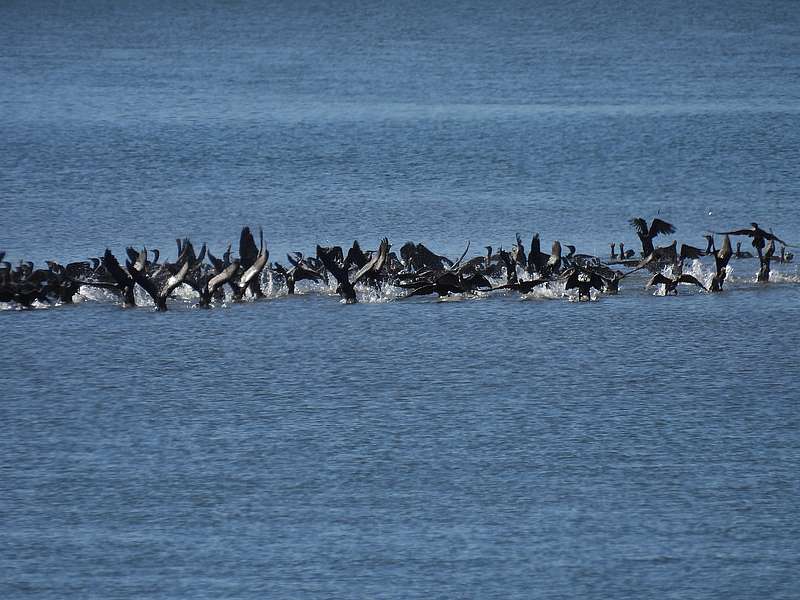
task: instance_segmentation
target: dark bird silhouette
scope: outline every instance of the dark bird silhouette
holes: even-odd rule
[[[518,275],[516,269],[516,263],[510,254],[501,248],[498,253],[499,256],[505,267],[506,277],[506,285],[511,285],[516,283],[518,279]]]
[[[169,296],[183,281],[189,269],[189,262],[185,260],[177,272],[173,276],[166,268],[160,269],[151,275],[146,272],[145,267],[140,268],[136,265],[147,264],[146,253],[144,249],[135,263],[127,262],[127,268],[128,272],[135,282],[141,286],[152,298],[158,311],[167,311],[166,301]],[[145,260],[141,260],[143,252]]]
[[[707,252],[697,247],[692,246],[687,244],[682,244],[678,256],[682,259],[698,259],[706,255]]]
[[[763,253],[759,253],[760,263],[760,268],[757,275],[757,281],[761,283],[766,283],[769,281],[771,270],[771,260],[773,259],[775,252],[775,247],[774,240],[770,239]]]
[[[259,227],[260,241],[259,246],[256,246],[254,238],[249,227],[246,226],[241,230],[239,248],[240,266],[244,273],[238,283],[240,287],[244,286],[245,289],[236,290],[235,295],[237,300],[242,298],[246,289],[249,289],[252,295],[257,298],[263,297],[263,292],[260,285],[260,273],[266,265],[269,253],[265,250],[263,238],[263,230]]]
[[[511,255],[515,262],[523,268],[526,268],[528,261],[522,241],[519,232],[516,235],[516,243],[513,245]]]
[[[550,257],[550,255],[541,252],[541,247],[539,234],[535,233],[532,237],[530,248],[528,255],[527,270],[530,273],[542,273],[546,266]]]
[[[657,236],[663,234],[671,234],[676,231],[673,225],[657,218],[653,219],[652,223],[648,226],[646,221],[642,218],[632,218],[629,222],[633,227],[641,241],[642,245],[642,256],[649,256],[654,250],[653,239]]]
[[[361,249],[357,240],[356,239],[345,257],[344,265],[348,270],[353,267],[359,269],[365,265],[369,260],[366,254]]]
[[[234,278],[229,279],[227,282],[233,284],[234,290],[234,301],[241,301],[248,289],[249,289],[255,298],[263,297],[263,293],[260,285],[260,275],[267,263],[269,253],[262,243],[261,249],[258,252],[255,259],[239,278],[238,282],[234,282]]]
[[[759,258],[762,258],[763,252],[767,241],[778,242],[782,244],[787,245],[786,243],[775,235],[760,228],[757,223],[753,222],[750,229],[743,229],[724,232],[717,232],[717,234],[722,235],[748,236],[752,238],[752,245],[757,251]]]
[[[288,270],[279,263],[275,263],[274,270],[283,276],[287,286],[288,294],[292,296],[295,292],[295,287],[297,282],[304,280],[323,281],[324,277],[322,273],[312,267],[303,259],[298,260],[288,255],[290,262],[294,260],[292,268]]]
[[[381,242],[378,250],[368,262],[359,269],[351,279],[343,261],[338,260],[337,254],[341,254],[341,248],[338,253],[335,248],[325,248],[317,245],[317,256],[323,263],[328,272],[337,280],[338,285],[336,291],[348,304],[357,303],[357,298],[354,286],[360,281],[368,276],[376,277],[384,267],[388,256],[389,248],[388,238],[384,238]]]
[[[712,279],[710,284],[709,291],[714,292],[721,292],[727,275],[727,266],[733,254],[731,250],[731,244],[729,236],[725,235],[722,246],[714,255],[715,263],[715,274]]]
[[[420,271],[426,269],[437,270],[441,271],[454,265],[448,258],[434,253],[422,244],[415,244],[412,242],[408,242],[401,247],[400,251],[401,257],[405,266],[415,271]]]
[[[593,288],[601,292],[605,286],[605,282],[603,278],[595,272],[579,266],[575,266],[565,273],[567,277],[565,286],[565,290],[578,289],[578,300],[591,300],[591,289]]]
[[[554,241],[552,247],[551,255],[543,269],[543,274],[549,276],[553,276],[561,272],[562,264],[562,251],[560,241]]]
[[[408,283],[400,283],[399,287],[411,290],[404,298],[409,298],[414,296],[436,294],[441,298],[453,294],[461,294],[473,292],[481,289],[492,290],[491,282],[481,273],[476,273],[468,277],[463,277],[460,273],[451,270],[440,273],[430,272],[427,276]]]
[[[197,279],[193,279],[191,283],[187,277],[186,282],[190,284],[198,293],[200,297],[199,307],[204,308],[210,307],[212,300],[223,285],[234,277],[240,267],[238,260],[234,260],[231,264],[226,267],[219,273],[208,272],[203,274]]]
[[[111,277],[116,287],[116,289],[122,296],[124,306],[132,307],[136,305],[134,293],[134,286],[135,282],[130,273],[122,268],[114,254],[107,248],[102,259],[102,263],[108,273]]]
[[[546,284],[552,280],[545,278],[538,278],[533,280],[521,281],[519,280],[492,288],[492,290],[510,289],[511,290],[517,291],[523,294],[527,294],[540,285]]]
[[[679,275],[673,278],[668,277],[660,273],[657,273],[647,282],[646,287],[662,284],[665,286],[665,295],[677,295],[677,287],[680,283],[697,285],[699,287],[704,290],[706,289],[704,285],[692,275],[684,274]]]

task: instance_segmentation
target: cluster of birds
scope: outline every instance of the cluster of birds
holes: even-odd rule
[[[102,256],[64,265],[48,260],[46,268],[35,268],[32,262],[21,261],[14,267],[0,251],[0,301],[30,307],[36,303],[70,303],[83,286],[107,289],[118,295],[124,306],[137,306],[136,285],[142,288],[159,311],[167,310],[169,299],[180,285],[190,286],[197,295],[199,308],[226,301],[264,297],[263,284],[265,276],[285,286],[288,294],[294,294],[296,284],[303,280],[323,282],[336,290],[345,303],[357,303],[356,285],[380,291],[388,285],[403,289],[402,298],[433,294],[440,296],[507,290],[528,294],[538,287],[563,282],[565,290],[577,290],[577,300],[590,300],[592,288],[602,294],[617,294],[622,279],[644,268],[654,272],[646,286],[664,285],[664,294],[677,294],[678,284],[692,284],[711,292],[722,292],[731,258],[753,258],[753,253],[741,251],[741,241],[733,252],[730,236],[748,236],[760,262],[756,281],[769,281],[772,262],[790,262],[794,256],[786,251],[786,242],[752,222],[750,228],[705,235],[708,245],[703,249],[685,244],[655,247],[654,238],[676,232],[674,226],[656,217],[649,225],[642,217],[629,220],[641,242],[641,255],[612,243],[609,258],[576,253],[576,248],[568,244],[564,255],[560,241],[553,242],[550,253],[542,252],[538,233],[533,236],[527,251],[519,235],[508,251],[487,246],[487,255],[465,260],[470,245],[456,261],[435,253],[420,243],[406,242],[398,253],[392,252],[388,239],[382,239],[376,250],[363,251],[356,240],[346,253],[341,246],[317,246],[315,257],[296,252],[287,255],[288,266],[268,262],[269,254],[260,230],[258,245],[249,226],[241,230],[237,257],[232,254],[230,244],[221,257],[214,256],[204,243],[198,252],[189,239],[177,239],[177,260],[160,262],[160,251],[127,247],[125,267],[108,248]],[[683,272],[684,260],[712,256],[715,270],[708,288],[694,276]],[[714,235],[724,236],[717,250]],[[776,242],[782,244],[781,253],[776,255]]]

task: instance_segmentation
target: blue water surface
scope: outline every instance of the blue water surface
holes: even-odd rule
[[[620,295],[582,304],[552,293],[526,299],[504,293],[449,302],[368,297],[350,307],[319,286],[202,312],[190,298],[173,301],[168,313],[122,308],[113,297],[93,292],[75,306],[0,311],[3,364],[0,395],[0,598],[83,598],[796,598],[800,589],[800,442],[797,382],[800,282],[795,264],[779,265],[769,286],[755,284],[756,260],[740,260],[721,295],[681,288],[677,298],[654,296],[642,274],[623,281]],[[703,233],[760,224],[790,243],[800,243],[797,166],[800,162],[800,12],[795,2],[310,2],[98,2],[6,2],[0,8],[0,247],[11,261],[78,260],[142,244],[174,257],[174,238],[188,236],[220,255],[244,225],[263,226],[273,261],[294,249],[313,254],[315,244],[415,240],[456,258],[470,240],[472,256],[540,231],[545,249],[555,240],[606,257],[610,241],[639,249],[629,217],[660,217],[676,225],[678,241],[704,247]],[[708,259],[692,271],[709,277]]]

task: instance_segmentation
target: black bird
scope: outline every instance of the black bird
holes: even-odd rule
[[[234,282],[232,278],[227,281],[234,286],[234,301],[241,301],[248,289],[257,298],[263,297],[263,292],[260,285],[260,275],[267,263],[269,253],[263,244],[255,259],[239,278],[238,282]]]
[[[512,285],[517,283],[518,279],[516,268],[516,263],[510,254],[501,248],[498,253],[506,269],[506,285]]]
[[[253,296],[257,298],[263,297],[263,292],[260,285],[260,274],[265,266],[269,253],[265,250],[263,238],[263,230],[259,227],[260,241],[259,246],[256,246],[254,238],[249,227],[245,226],[241,231],[239,247],[240,265],[245,272],[239,282],[239,287],[243,286],[250,291]],[[235,291],[235,296],[237,300],[243,297],[245,289]],[[251,270],[255,266],[255,270]]]
[[[550,257],[550,255],[541,252],[541,248],[539,234],[535,233],[532,237],[530,249],[528,255],[527,272],[532,273],[537,272],[542,273],[546,266]]]
[[[298,281],[305,280],[322,281],[324,278],[321,273],[309,265],[303,260],[294,259],[293,266],[289,271],[279,263],[275,263],[274,270],[283,276],[287,286],[288,294],[292,296],[295,292],[295,286]],[[289,256],[291,262],[293,258]]]
[[[421,243],[415,244],[412,242],[408,242],[400,248],[401,257],[405,266],[415,271],[420,271],[426,269],[442,271],[454,265],[447,257],[435,254]]]
[[[575,266],[565,273],[567,276],[565,290],[578,289],[578,300],[591,300],[591,289],[593,288],[601,292],[605,286],[605,281],[600,275],[588,269],[579,266]]]
[[[480,271],[489,274],[491,269],[492,255],[492,246],[485,246],[487,252],[486,256],[475,257],[463,263],[458,270],[463,274],[473,273]]]
[[[137,259],[136,263],[127,262],[127,269],[132,279],[144,289],[153,300],[158,311],[167,311],[166,301],[169,296],[183,281],[189,269],[189,261],[185,259],[176,274],[171,274],[166,268],[162,268],[150,275],[146,272],[145,267],[138,268],[140,264],[147,264],[146,253],[144,249],[138,258],[144,254],[144,261]]]
[[[523,294],[529,294],[534,288],[547,283],[552,280],[545,278],[538,278],[533,280],[523,281],[517,280],[512,283],[510,283],[492,288],[492,290],[508,289],[517,291]]]
[[[776,241],[782,244],[786,245],[786,243],[775,235],[760,228],[757,223],[753,222],[750,229],[743,229],[725,232],[718,232],[719,235],[725,235],[748,236],[752,238],[752,245],[757,251],[759,258],[762,258],[763,252],[767,241]]]
[[[101,261],[103,266],[111,277],[115,285],[116,290],[122,295],[124,306],[131,307],[136,306],[134,291],[135,282],[130,273],[122,268],[114,254],[107,248]]]
[[[238,260],[234,260],[232,263],[218,272],[214,269],[208,268],[204,269],[201,265],[190,266],[189,271],[183,281],[190,286],[200,295],[199,308],[209,308],[214,297],[222,297],[222,294],[218,293],[223,285],[234,277],[239,269],[240,265]]]
[[[334,276],[338,283],[336,291],[348,304],[358,303],[354,287],[357,283],[368,276],[377,276],[382,269],[388,256],[389,246],[388,238],[384,238],[381,242],[378,250],[368,262],[357,271],[351,280],[343,259],[339,262],[337,254],[341,254],[341,247],[337,253],[336,248],[324,248],[317,245],[317,256],[323,263],[328,272]]]
[[[429,273],[429,277],[424,279],[419,279],[409,283],[400,283],[399,287],[412,290],[403,298],[408,298],[419,295],[423,295],[436,294],[440,297],[448,296],[452,294],[461,294],[466,292],[461,280],[459,274],[451,271],[447,271],[443,273]]]
[[[653,240],[656,236],[663,234],[671,234],[676,231],[673,225],[657,218],[654,219],[648,229],[647,222],[642,218],[632,218],[629,222],[634,228],[642,244],[642,256],[648,256],[654,251]]]
[[[678,255],[682,259],[698,259],[706,255],[707,252],[697,247],[692,246],[687,244],[682,244]]]
[[[562,265],[562,251],[560,241],[553,241],[551,254],[543,270],[543,274],[549,276],[557,275],[561,271]]]
[[[353,244],[346,257],[344,262],[345,268],[349,269],[354,266],[358,269],[362,268],[369,260],[366,254],[361,249],[357,239]]]
[[[764,252],[759,254],[760,262],[760,268],[757,277],[757,281],[761,283],[765,283],[769,281],[771,266],[771,261],[774,257],[775,249],[774,240],[770,239]]]
[[[527,266],[528,262],[523,244],[519,232],[516,235],[516,242],[512,248],[511,255],[515,262],[524,268]]]
[[[398,284],[402,288],[412,290],[403,298],[408,298],[419,295],[436,294],[440,297],[448,296],[452,294],[462,294],[476,291],[480,289],[492,290],[491,284],[482,273],[476,273],[467,278],[455,271],[446,271],[442,273],[429,273],[427,278],[422,278],[412,282]]]
[[[712,292],[718,292],[722,291],[723,285],[727,275],[727,266],[733,254],[731,250],[731,244],[729,236],[726,235],[723,242],[722,248],[714,254],[715,262],[715,274],[712,279],[709,289]]]
[[[677,277],[670,278],[660,273],[657,273],[647,282],[646,287],[661,284],[665,286],[665,295],[677,295],[677,285],[681,283],[698,285],[703,290],[707,289],[701,282],[691,275],[685,274],[678,275]]]

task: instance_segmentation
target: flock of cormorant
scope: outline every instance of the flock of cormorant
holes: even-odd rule
[[[162,261],[160,251],[127,247],[125,267],[108,248],[102,256],[64,265],[47,260],[47,268],[36,268],[30,261],[21,261],[15,266],[5,260],[5,253],[0,251],[0,301],[24,308],[45,304],[69,304],[84,286],[112,290],[126,307],[145,303],[134,293],[137,285],[151,298],[156,310],[164,311],[179,286],[188,286],[197,294],[197,306],[206,308],[225,301],[264,297],[264,278],[286,287],[287,294],[294,294],[296,284],[303,280],[323,282],[349,304],[358,302],[357,288],[379,290],[391,285],[403,291],[400,298],[434,294],[441,296],[508,290],[529,294],[537,287],[563,285],[563,291],[577,290],[577,300],[590,300],[592,288],[600,294],[617,294],[622,279],[645,268],[653,273],[646,286],[664,285],[664,294],[677,294],[678,284],[692,284],[710,292],[722,292],[731,258],[753,258],[753,253],[741,251],[741,241],[732,249],[730,236],[749,236],[760,264],[756,281],[769,282],[772,262],[790,262],[793,258],[780,238],[752,223],[750,228],[707,234],[705,249],[684,244],[655,247],[654,238],[676,232],[674,226],[656,217],[650,224],[640,217],[629,220],[641,242],[641,255],[612,242],[609,258],[576,253],[576,247],[566,244],[567,254],[563,254],[561,242],[553,242],[550,254],[541,251],[539,235],[534,234],[527,251],[518,233],[509,251],[486,246],[486,255],[465,260],[470,245],[456,261],[436,254],[421,243],[406,242],[398,254],[390,251],[389,239],[383,238],[375,251],[363,251],[356,240],[346,253],[341,246],[317,246],[315,257],[296,252],[287,255],[289,266],[268,262],[269,254],[260,230],[258,245],[249,226],[241,229],[238,257],[232,254],[230,244],[221,257],[214,256],[204,243],[198,252],[189,239],[177,239],[177,258],[174,262]],[[695,276],[683,272],[684,260],[712,256],[715,268],[708,287]],[[724,236],[720,248],[716,247],[714,235]],[[776,254],[775,242],[782,244],[781,252]]]

